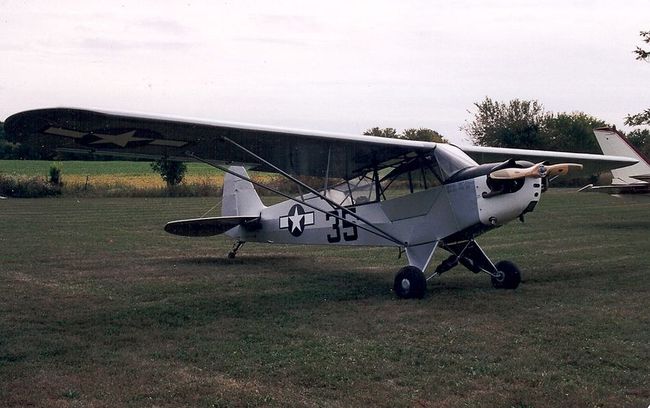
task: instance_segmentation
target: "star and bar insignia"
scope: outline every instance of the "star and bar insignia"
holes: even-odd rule
[[[100,132],[91,131],[87,132],[74,130],[51,126],[43,131],[43,133],[53,135],[71,138],[87,146],[100,145],[114,145],[122,148],[149,145],[175,147],[184,147],[189,142],[160,138],[160,136],[150,131],[145,132],[137,129],[128,130],[124,129],[104,130]]]
[[[302,206],[297,204],[292,207],[287,215],[279,217],[279,229],[288,229],[291,234],[295,237],[299,237],[303,232],[306,226],[312,225],[315,223],[314,218],[314,212],[305,212]]]

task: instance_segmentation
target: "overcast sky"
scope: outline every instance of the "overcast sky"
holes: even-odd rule
[[[473,104],[488,96],[503,102],[514,98],[539,100],[549,112],[582,111],[622,127],[625,114],[638,112],[650,106],[650,64],[634,60],[634,48],[643,45],[638,31],[650,29],[650,0],[600,1],[545,0],[531,1],[203,1],[0,1],[0,121],[20,110],[58,106],[93,107],[357,134],[370,127],[431,127],[457,143],[466,136],[458,128],[472,118]]]

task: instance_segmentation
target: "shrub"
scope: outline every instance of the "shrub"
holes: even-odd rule
[[[53,196],[61,194],[61,186],[52,184],[48,182],[41,177],[34,177],[16,176],[0,175],[0,195],[21,198],[31,198]]]
[[[55,166],[51,166],[49,169],[49,182],[54,185],[56,186],[60,186],[62,185],[61,178],[61,170],[59,167]]]

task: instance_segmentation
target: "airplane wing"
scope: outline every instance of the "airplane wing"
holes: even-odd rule
[[[570,162],[584,165],[582,170],[571,171],[571,174],[578,174],[587,175],[596,174],[616,168],[627,166],[636,163],[636,160],[620,156],[610,156],[593,154],[535,150],[531,150],[508,148],[502,148],[478,146],[459,146],[463,151],[479,163],[483,163],[503,161],[507,160],[511,158],[525,160],[537,163],[545,161],[556,162]]]
[[[256,171],[274,171],[228,141],[232,141],[261,156],[278,167],[294,175],[329,176],[348,179],[365,173],[380,163],[388,163],[401,157],[429,152],[435,148],[435,143],[418,142],[367,136],[338,135],[309,131],[298,131],[231,123],[148,115],[85,110],[70,108],[53,108],[22,112],[9,117],[4,124],[7,139],[13,142],[20,142],[47,152],[58,151],[81,152],[139,158],[157,159],[164,157],[174,160],[191,161],[188,152],[205,159],[228,165],[242,165]]]
[[[228,217],[211,217],[191,219],[172,221],[166,224],[164,228],[167,233],[183,236],[199,237],[214,236],[225,232],[238,225],[246,225],[253,227],[255,223],[260,217],[236,216],[230,216]]]
[[[244,165],[253,171],[275,171],[240,147],[242,147],[293,175],[325,176],[348,179],[364,174],[373,169],[392,166],[417,155],[430,153],[436,149],[436,143],[357,135],[344,135],[192,119],[129,113],[118,113],[70,108],[49,108],[18,113],[7,118],[5,125],[6,136],[9,141],[23,143],[46,152],[57,151],[81,152],[151,159],[166,157],[173,160],[190,161],[192,155],[226,165]],[[465,146],[460,148],[480,163],[518,158],[534,161],[548,160],[552,162],[567,161],[583,164],[589,169],[602,170],[634,164],[635,160],[623,157],[555,152]],[[464,165],[472,165],[468,159]]]

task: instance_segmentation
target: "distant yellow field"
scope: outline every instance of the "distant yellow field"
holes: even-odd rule
[[[146,176],[142,175],[136,175],[102,174],[100,175],[85,176],[79,175],[68,175],[62,177],[64,184],[69,187],[82,187],[86,185],[96,188],[103,188],[126,187],[141,189],[158,188],[163,188],[167,185],[160,177],[154,174]],[[186,176],[183,180],[182,184],[221,185],[223,181],[223,175],[214,176],[197,175],[193,176]]]
[[[62,175],[62,181],[66,187],[72,189],[82,188],[86,186],[98,189],[122,188],[149,189],[166,187],[165,183],[160,176],[155,174],[147,175],[100,174],[84,176],[85,175],[72,174],[74,175]],[[221,186],[223,183],[223,174],[217,175],[186,175],[181,184],[188,185],[199,185],[204,186],[208,185]],[[280,177],[274,175],[264,174],[256,174],[252,176],[254,180],[268,183]]]

